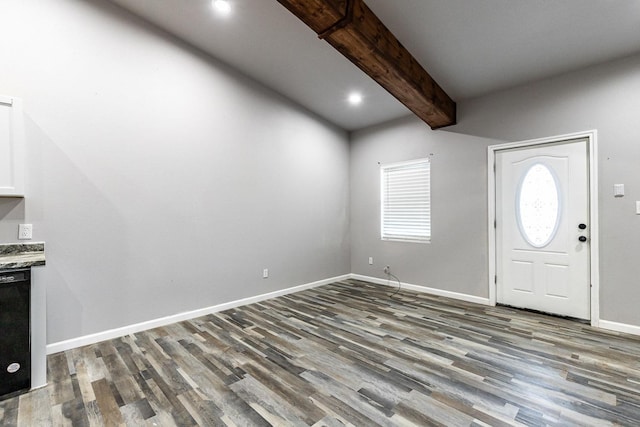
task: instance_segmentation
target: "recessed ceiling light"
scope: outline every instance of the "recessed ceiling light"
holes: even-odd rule
[[[226,0],[212,0],[212,4],[215,9],[219,14],[224,15],[228,15],[231,11],[231,4]]]
[[[348,98],[348,102],[352,105],[359,105],[363,100],[363,98],[361,94],[356,92],[352,92],[354,93],[349,94]]]

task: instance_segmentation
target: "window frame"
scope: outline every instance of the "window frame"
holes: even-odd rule
[[[382,241],[408,242],[411,243],[430,243],[432,235],[431,230],[431,162],[429,158],[421,158],[412,160],[385,164],[380,164],[380,237]],[[421,165],[426,169],[421,172],[426,173],[424,185],[426,185],[426,194],[421,198],[413,201],[408,208],[414,212],[409,212],[405,210],[396,210],[394,214],[408,217],[416,215],[415,211],[424,208],[425,210],[420,216],[423,218],[418,218],[418,223],[413,229],[410,225],[402,224],[397,228],[408,230],[413,232],[407,233],[390,232],[389,218],[385,216],[390,212],[386,208],[388,200],[387,196],[389,192],[388,180],[389,172],[408,172],[415,169]],[[406,183],[399,186],[411,185]]]

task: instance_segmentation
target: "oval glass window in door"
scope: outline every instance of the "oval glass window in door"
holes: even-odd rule
[[[559,188],[552,172],[547,166],[541,163],[536,163],[528,169],[520,183],[516,203],[516,215],[520,231],[523,237],[530,245],[540,248],[549,244],[556,234],[560,218]]]

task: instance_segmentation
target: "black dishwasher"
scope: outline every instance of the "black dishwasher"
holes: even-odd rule
[[[20,270],[0,270],[0,400],[5,399],[29,390],[31,386],[30,327],[30,269]]]

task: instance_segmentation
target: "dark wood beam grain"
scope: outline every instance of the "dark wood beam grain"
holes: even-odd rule
[[[433,129],[453,125],[456,121],[456,104],[366,5],[362,0],[277,0],[314,31],[395,97]]]

